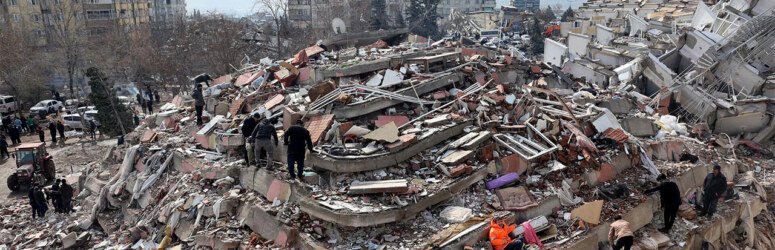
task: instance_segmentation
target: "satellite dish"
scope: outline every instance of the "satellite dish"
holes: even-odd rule
[[[338,18],[334,18],[332,21],[332,27],[335,33],[335,34],[339,34],[346,33],[346,27],[345,23],[342,19]]]

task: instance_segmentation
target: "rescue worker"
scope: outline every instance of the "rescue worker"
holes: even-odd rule
[[[91,138],[92,140],[96,139],[96,134],[97,126],[96,122],[92,119],[88,121],[90,130]]]
[[[40,142],[44,143],[45,141],[45,133],[43,127],[40,126],[36,126],[36,131],[38,134]]]
[[[251,166],[255,159],[253,151],[253,145],[254,141],[252,137],[252,133],[258,124],[258,120],[260,119],[260,113],[253,113],[252,115],[246,118],[243,122],[241,130],[243,136],[246,140],[245,147],[246,152],[245,157],[247,164]]]
[[[36,200],[35,199],[35,190],[36,186],[34,185],[30,187],[28,191],[28,197],[29,201],[32,211],[32,219],[35,219],[38,214],[38,207],[39,207]]]
[[[196,113],[197,125],[201,126],[203,124],[202,119],[203,108],[205,104],[204,97],[203,99],[202,87],[200,84],[196,84],[195,90],[193,91],[192,95],[191,95],[194,100],[195,107]]]
[[[661,183],[656,187],[646,190],[645,194],[648,195],[659,190],[661,205],[664,210],[664,218],[665,224],[664,228],[659,230],[665,233],[669,233],[675,221],[679,207],[682,202],[679,189],[676,183],[672,181],[668,181],[665,174],[660,174],[657,179]]]
[[[66,139],[64,132],[65,131],[65,127],[62,121],[61,120],[57,120],[56,123],[56,129],[58,130],[60,137],[60,139],[61,137],[63,144]]]
[[[713,171],[707,175],[704,181],[703,188],[703,196],[702,209],[699,216],[703,216],[712,217],[716,210],[717,202],[723,195],[726,191],[727,187],[727,180],[725,176],[720,172],[721,167],[717,164],[714,164]]]
[[[492,219],[490,226],[489,237],[490,242],[494,250],[504,250],[512,241],[510,234],[517,226],[514,224],[508,224],[508,225],[504,222],[499,223],[496,219]]]
[[[8,150],[8,145],[6,139],[6,138],[4,135],[0,134],[0,158],[5,159],[10,156]]]
[[[273,161],[273,152],[275,147],[277,147],[279,140],[276,134],[276,131],[273,124],[276,123],[276,119],[269,120],[265,118],[260,125],[256,126],[251,135],[251,139],[255,140],[254,151],[254,157],[257,163],[259,162],[260,154],[261,150],[264,150],[266,153],[266,166],[268,169],[272,167]],[[299,166],[303,167],[303,155],[302,158],[302,162]],[[293,173],[291,169],[290,173]]]
[[[53,184],[49,193],[48,198],[51,199],[55,212],[60,213],[62,212],[61,198],[60,191],[60,180],[56,179],[54,184]]]
[[[43,192],[40,187],[35,186],[34,189],[34,193],[33,195],[35,203],[37,207],[37,214],[39,218],[43,218],[44,217],[47,210],[48,210],[48,206],[46,200],[45,194]]]
[[[303,126],[303,120],[298,120],[295,125],[290,126],[284,134],[284,144],[287,145],[287,159],[288,169],[291,180],[297,178],[301,181],[303,181],[303,174],[305,154],[306,154],[305,146],[306,144],[306,149],[312,150],[312,142],[309,131]],[[297,164],[297,172],[294,171],[294,164]]]
[[[73,211],[71,203],[73,198],[74,190],[71,185],[67,184],[66,180],[65,179],[61,179],[60,194],[61,204],[60,202],[61,208],[63,213],[69,213]]]
[[[632,246],[634,241],[634,237],[628,221],[622,219],[622,215],[617,215],[614,222],[610,226],[608,240],[614,250],[621,250],[619,249],[629,250]]]
[[[55,145],[57,141],[56,136],[57,130],[56,126],[53,121],[51,121],[48,126],[49,130],[52,140],[52,141]]]
[[[15,126],[11,126],[9,129],[9,135],[12,141],[13,146],[14,145],[19,144],[21,143],[20,136],[20,130],[19,128]]]

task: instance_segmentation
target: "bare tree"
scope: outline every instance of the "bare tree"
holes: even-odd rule
[[[2,55],[2,59],[0,59],[0,86],[27,104],[33,103],[39,100],[41,92],[45,91],[43,82],[46,80],[41,54],[39,49],[29,46],[29,40],[40,38],[25,36],[24,32],[10,25],[4,24],[4,28],[0,29],[0,49],[0,55]]]
[[[287,15],[289,10],[288,7],[288,0],[255,0],[255,5],[262,9],[266,11],[272,16],[274,24],[275,33],[277,41],[277,57],[279,58],[284,52],[284,43],[283,34],[288,23]]]
[[[53,47],[58,59],[56,65],[67,75],[69,91],[71,96],[75,98],[74,84],[84,60],[84,56],[88,41],[86,38],[87,33],[84,18],[82,15],[83,11],[81,1],[69,0],[63,0],[59,1],[55,1],[54,4],[49,3],[53,10],[47,21],[48,29],[51,39],[49,39],[50,43]]]

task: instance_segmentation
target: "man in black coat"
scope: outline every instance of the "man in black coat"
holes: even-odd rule
[[[253,131],[257,125],[261,114],[254,113],[248,117],[244,120],[242,125],[241,132],[246,141],[244,148],[246,152],[245,157],[247,165],[251,165],[255,158],[253,151],[253,147],[252,143],[253,143],[251,136]]]
[[[305,160],[306,149],[312,150],[312,143],[309,131],[303,126],[303,121],[299,120],[284,133],[284,144],[287,145],[287,157],[288,169],[291,179],[297,178],[301,181],[303,180],[304,158]],[[298,172],[294,172],[294,164],[298,164],[297,168]]]
[[[676,183],[672,181],[668,181],[665,174],[660,174],[657,179],[657,180],[661,182],[658,186],[648,190],[644,193],[648,195],[659,190],[661,205],[664,210],[664,215],[665,227],[659,230],[668,234],[673,225],[679,208],[682,202],[679,189]]]
[[[60,213],[62,212],[62,207],[60,191],[60,181],[58,178],[52,186],[49,195],[48,195],[52,202],[52,206],[54,207],[55,212]]]
[[[715,212],[718,201],[720,197],[721,199],[727,188],[727,180],[725,176],[720,172],[720,165],[714,163],[713,172],[708,174],[704,180],[703,189],[703,206],[699,216],[705,216],[712,217]]]
[[[56,129],[58,130],[60,137],[61,140],[62,138],[63,144],[66,139],[64,132],[65,132],[65,127],[61,120],[57,120],[56,125]]]
[[[28,195],[29,201],[32,211],[32,219],[35,219],[38,214],[38,207],[39,207],[36,200],[35,199],[35,192],[36,186],[31,186],[28,190]]]
[[[48,126],[50,134],[52,138],[52,141],[55,145],[57,141],[56,136],[57,130],[56,126],[54,122],[49,122],[49,124]]]
[[[74,190],[71,185],[67,184],[66,180],[62,178],[60,188],[61,208],[63,213],[69,213],[72,211],[72,207],[71,203],[74,192]]]
[[[40,188],[36,186],[34,189],[33,198],[34,196],[34,202],[37,207],[37,209],[36,209],[38,217],[42,218],[44,217],[47,210],[48,210],[48,206],[46,200],[45,194],[43,192]]]
[[[202,86],[198,84],[197,84],[191,96],[194,100],[196,115],[196,121],[199,126],[203,125],[202,116],[203,110],[205,103],[202,91]]]

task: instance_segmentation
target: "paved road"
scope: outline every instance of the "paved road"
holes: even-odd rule
[[[57,176],[63,176],[71,173],[71,166],[73,171],[80,171],[88,161],[99,160],[101,155],[104,153],[100,148],[108,147],[116,140],[104,140],[100,141],[96,144],[85,139],[81,140],[75,138],[71,138],[66,141],[64,145],[51,146],[50,137],[46,137],[47,150],[54,158],[55,165],[57,166]],[[0,204],[5,204],[8,200],[26,196],[27,189],[23,187],[20,191],[12,192],[7,188],[7,177],[16,170],[15,158],[8,158],[0,161]],[[26,136],[22,137],[22,142],[39,142],[37,135],[32,136]],[[13,152],[15,148],[9,148],[9,152]]]

